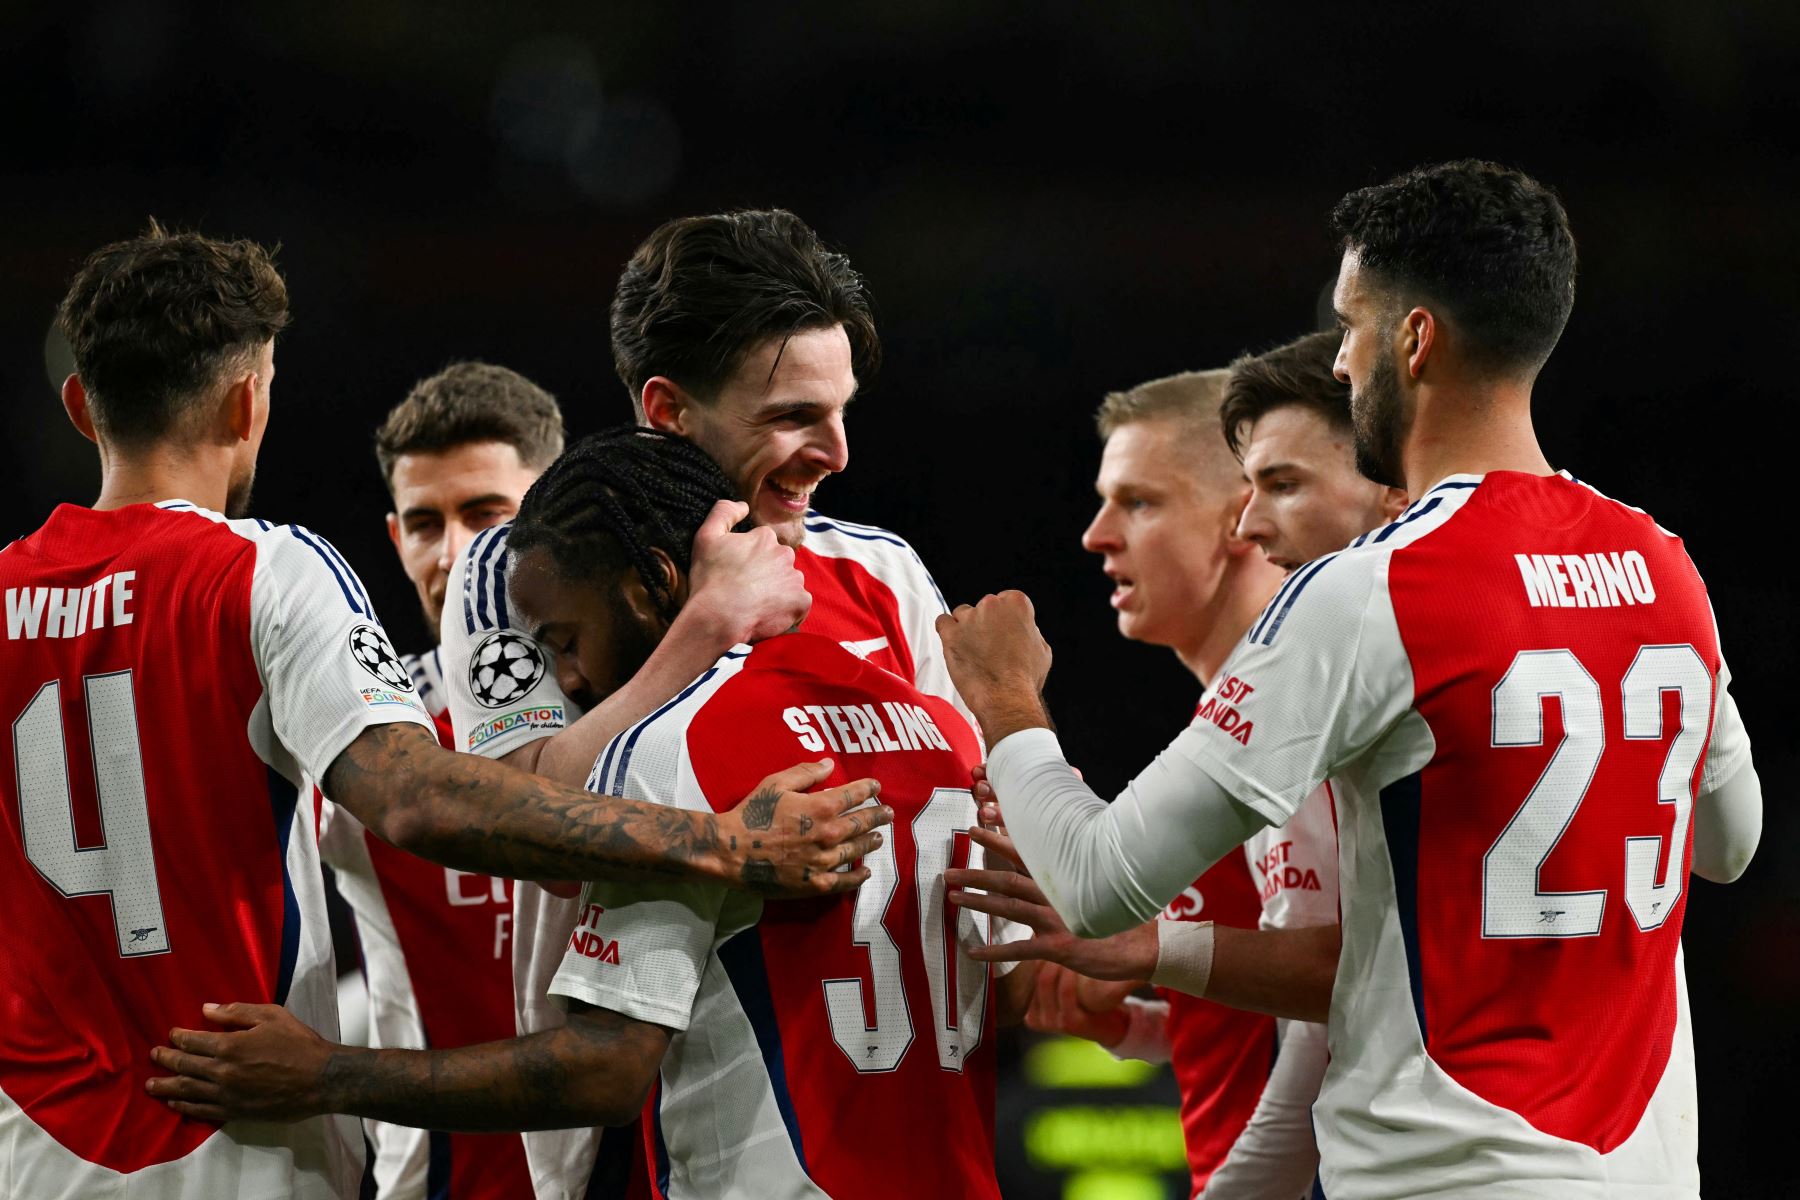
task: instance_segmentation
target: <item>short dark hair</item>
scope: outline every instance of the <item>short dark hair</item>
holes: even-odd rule
[[[1334,429],[1347,433],[1352,429],[1349,386],[1336,379],[1333,371],[1342,336],[1334,332],[1314,332],[1260,354],[1240,356],[1229,365],[1220,415],[1224,438],[1232,453],[1241,461],[1250,429],[1265,415],[1282,407],[1301,407],[1318,414]]]
[[[1395,288],[1416,293],[1443,306],[1467,339],[1474,359],[1499,370],[1537,370],[1553,351],[1573,306],[1577,264],[1576,248],[1566,211],[1553,190],[1520,171],[1489,162],[1469,159],[1416,168],[1387,182],[1349,193],[1331,211],[1331,227],[1344,249],[1355,253],[1362,269]]]
[[[219,241],[191,232],[170,232],[152,219],[145,233],[95,250],[77,271],[57,311],[56,325],[69,343],[97,431],[113,442],[129,446],[145,446],[169,436],[221,375],[289,325],[287,288],[269,250],[249,240]]]
[[[408,453],[432,453],[475,442],[500,442],[514,447],[525,466],[542,470],[562,452],[564,441],[563,416],[555,398],[537,384],[508,368],[478,361],[457,362],[415,385],[405,399],[390,412],[375,436],[376,455],[385,481],[392,491],[395,461]]]
[[[880,347],[864,282],[845,256],[828,249],[812,229],[790,212],[776,208],[683,218],[661,225],[638,247],[620,277],[610,311],[611,337],[616,370],[635,407],[641,404],[642,388],[651,377],[666,376],[704,402],[709,402],[754,347],[766,339],[842,325],[848,337],[858,378],[868,378],[879,365]]]
[[[676,608],[652,549],[661,549],[682,571],[690,568],[692,539],[717,501],[739,499],[737,487],[708,454],[687,439],[628,423],[578,440],[550,465],[526,493],[507,536],[509,562],[533,548],[546,549],[560,574],[575,581],[602,578],[633,567],[661,612],[672,618]],[[750,528],[748,517],[737,528]]]

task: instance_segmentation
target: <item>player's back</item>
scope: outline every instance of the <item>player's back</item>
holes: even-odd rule
[[[1337,1140],[1337,1165],[1356,1168],[1342,1194],[1402,1194],[1401,1180],[1459,1180],[1484,1195],[1690,1194],[1697,1187],[1692,1053],[1680,952],[1694,798],[1706,778],[1724,778],[1744,754],[1739,726],[1708,750],[1725,676],[1705,587],[1678,541],[1645,516],[1568,478],[1502,473],[1450,480],[1342,556],[1351,576],[1376,559],[1356,685],[1379,691],[1392,672],[1411,677],[1397,722],[1344,772],[1357,796],[1344,817],[1345,949],[1334,1002],[1332,1071],[1321,1106],[1323,1136]],[[1285,599],[1280,595],[1252,636],[1276,637]]]
[[[6,664],[0,675],[0,734],[9,768],[0,774],[0,895],[12,933],[0,943],[6,1010],[0,1029],[0,1119],[10,1194],[34,1196],[307,1196],[352,1193],[360,1170],[361,1136],[354,1122],[324,1117],[289,1127],[235,1125],[226,1129],[179,1117],[142,1090],[154,1067],[148,1055],[174,1024],[203,1028],[202,1003],[229,999],[284,1003],[328,1036],[336,1036],[336,1011],[310,800],[295,784],[303,772],[271,731],[264,671],[281,668],[253,650],[252,592],[274,565],[268,539],[291,536],[301,552],[335,560],[335,552],[302,529],[223,520],[175,502],[103,512],[63,505],[39,531],[0,552],[0,587],[6,602]],[[347,601],[356,584],[343,567]]]
[[[599,761],[591,787],[726,810],[768,775],[805,759],[831,756],[835,783],[873,775],[897,817],[882,848],[866,860],[873,876],[855,895],[808,902],[768,902],[718,888],[679,902],[665,893],[613,887],[592,891],[554,990],[680,1030],[671,1042],[647,1124],[651,1168],[669,1198],[998,1196],[993,1174],[993,1032],[988,970],[958,950],[987,938],[987,920],[945,906],[942,871],[980,857],[965,834],[976,814],[968,776],[978,754],[973,733],[949,705],[820,637],[800,632],[733,653],[663,711],[616,739]]]

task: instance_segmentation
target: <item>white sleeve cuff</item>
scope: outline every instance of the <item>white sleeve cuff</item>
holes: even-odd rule
[[[1121,1040],[1107,1049],[1117,1060],[1133,1059],[1151,1063],[1162,1063],[1170,1061],[1171,1049],[1166,1028],[1169,1006],[1166,1001],[1141,999],[1134,996],[1126,999],[1122,1008],[1128,1019],[1127,1029]]]

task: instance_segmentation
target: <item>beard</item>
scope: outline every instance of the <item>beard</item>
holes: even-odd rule
[[[1405,487],[1401,461],[1401,449],[1406,423],[1396,370],[1390,358],[1377,357],[1376,364],[1360,389],[1352,389],[1351,406],[1355,460],[1358,471],[1367,478],[1385,486],[1400,488]]]
[[[225,516],[232,519],[242,519],[248,515],[255,476],[254,467],[241,477],[230,481],[227,492],[225,504]]]

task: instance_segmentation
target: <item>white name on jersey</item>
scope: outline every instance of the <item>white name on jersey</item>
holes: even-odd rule
[[[782,717],[806,751],[817,753],[828,747],[837,752],[867,753],[925,749],[950,750],[949,743],[923,707],[906,703],[882,702],[878,708],[875,704],[788,707]]]
[[[77,637],[93,629],[130,624],[136,615],[129,608],[134,595],[131,585],[136,571],[120,571],[80,588],[39,587],[6,589],[7,637],[13,640],[39,638],[60,638]]]
[[[1514,554],[1531,607],[1610,607],[1652,603],[1657,596],[1643,555],[1635,550],[1574,555]]]

